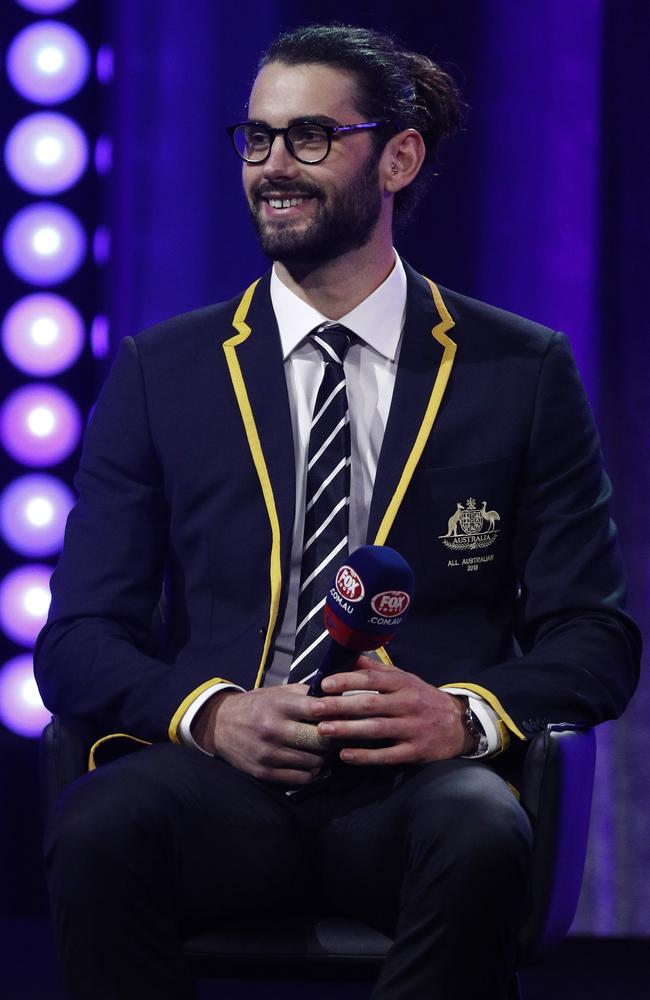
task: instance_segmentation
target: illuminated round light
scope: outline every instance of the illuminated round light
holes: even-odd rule
[[[78,0],[17,0],[20,6],[28,10],[39,13],[54,13],[62,11],[73,5]]]
[[[94,357],[100,359],[106,357],[109,351],[110,345],[110,325],[108,317],[104,315],[99,315],[94,318],[91,328],[90,339],[91,349]]]
[[[20,300],[9,309],[2,324],[2,345],[6,355],[15,366],[27,374],[35,376],[48,376],[57,374],[72,365],[78,358],[84,344],[84,325],[81,317],[72,304],[61,297],[50,293],[36,293]]]
[[[49,580],[52,572],[51,567],[38,564],[30,564],[11,571],[0,583],[0,626],[6,635],[15,643],[30,646],[34,643],[46,620],[50,602]]]
[[[34,344],[41,346],[49,346],[56,340],[58,333],[58,327],[55,321],[49,317],[44,317],[34,322],[31,329],[31,334]]]
[[[105,175],[110,172],[112,165],[112,142],[109,136],[103,135],[97,139],[94,152],[94,160],[95,168],[99,174]]]
[[[47,406],[38,406],[30,410],[27,417],[27,425],[32,434],[40,438],[50,436],[54,429],[56,421],[55,415],[52,409]]]
[[[32,237],[31,244],[35,252],[42,256],[50,256],[56,253],[60,249],[62,241],[60,231],[52,226],[42,226],[34,231]]]
[[[17,461],[27,466],[36,467],[54,465],[68,457],[78,443],[81,431],[81,418],[78,409],[73,401],[64,391],[51,385],[33,384],[16,389],[6,400],[0,411],[0,438],[7,452]]]
[[[14,39],[9,48],[7,56],[7,70],[10,80],[17,91],[28,99],[41,104],[50,105],[66,100],[76,94],[83,85],[88,75],[90,59],[87,46],[80,34],[70,26],[56,21],[41,21],[25,27]]]
[[[93,254],[96,263],[101,266],[107,263],[110,259],[111,247],[111,237],[110,230],[105,226],[99,226],[94,233],[92,242]]]
[[[31,654],[22,654],[7,661],[0,669],[0,720],[4,726],[19,735],[32,738],[40,736],[43,729],[50,721],[51,715],[42,702],[33,674],[33,659]]]
[[[72,491],[62,482],[53,476],[41,474],[29,474],[20,477],[8,485],[0,497],[0,533],[5,542],[17,553],[31,557],[47,557],[61,550],[67,516],[74,503]]]
[[[72,212],[60,205],[49,202],[42,202],[22,208],[10,221],[4,233],[4,252],[9,265],[18,276],[29,283],[42,286],[66,280],[81,266],[86,253],[86,237],[80,222]]]
[[[88,160],[88,144],[83,132],[73,120],[64,115],[52,112],[40,112],[28,116],[16,124],[9,134],[5,147],[5,161],[8,171],[15,182],[30,193],[39,194],[57,194],[71,187],[80,177],[86,168]]]
[[[35,60],[38,68],[44,73],[50,74],[56,73],[61,69],[65,62],[65,58],[63,53],[60,48],[51,45],[40,48],[37,52]]]
[[[106,85],[112,81],[114,73],[114,52],[111,46],[107,45],[102,45],[98,50],[96,60],[96,72],[99,82]]]

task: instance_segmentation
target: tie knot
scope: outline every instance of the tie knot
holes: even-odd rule
[[[342,365],[351,340],[352,333],[341,324],[329,323],[320,326],[310,333],[310,338],[319,349],[325,361]]]

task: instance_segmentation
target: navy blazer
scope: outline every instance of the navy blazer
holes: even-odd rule
[[[493,705],[514,737],[524,740],[550,721],[592,725],[621,713],[637,682],[640,641],[636,627],[623,612],[624,576],[609,511],[610,485],[603,472],[595,425],[565,337],[544,327],[438,287],[406,266],[408,285],[406,320],[395,387],[372,499],[367,541],[395,546],[413,567],[417,587],[410,617],[389,651],[392,662],[436,685],[456,683],[479,692]],[[268,274],[235,299],[171,319],[123,342],[88,426],[76,486],[80,497],[68,521],[63,553],[53,576],[51,613],[36,646],[35,671],[44,701],[53,712],[89,720],[98,734],[124,732],[145,741],[176,739],[179,717],[207,683],[222,677],[249,688],[262,684],[274,636],[286,605],[295,498],[293,437],[279,335],[271,303]],[[161,646],[151,654],[151,622],[164,580],[167,615]]]

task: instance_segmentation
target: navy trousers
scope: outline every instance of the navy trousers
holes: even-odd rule
[[[77,780],[60,798],[55,818],[46,834],[45,859],[63,975],[72,1000],[184,1000],[195,995],[182,953],[183,940],[235,917],[306,913],[332,914],[365,920],[396,938],[371,995],[378,1000],[503,1000],[513,973],[516,932],[528,906],[531,829],[527,817],[505,782],[486,763],[458,759],[402,769],[336,767],[331,777],[308,792],[288,797],[281,788],[258,781],[218,759],[188,748],[161,744],[135,752]]]

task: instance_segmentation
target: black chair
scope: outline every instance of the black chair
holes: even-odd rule
[[[529,915],[519,934],[517,969],[529,966],[562,941],[568,931],[576,911],[584,867],[593,786],[596,744],[594,730],[580,730],[566,725],[549,725],[531,740],[526,753],[520,790],[521,802],[531,819],[534,832],[532,862],[532,900]],[[291,981],[297,978],[312,980],[338,980],[373,979],[391,944],[391,939],[369,926],[352,920],[330,918],[309,922],[258,926],[251,920],[239,926],[230,923],[188,941],[184,950],[194,973],[198,976],[257,978]],[[41,744],[41,765],[44,814],[47,820],[62,789],[86,771],[88,750],[92,743],[92,735],[84,726],[54,717],[43,733]],[[519,980],[515,976],[510,993],[511,1000],[523,1000]]]

